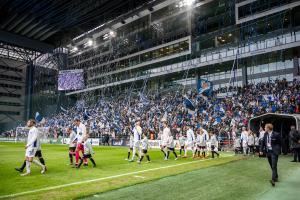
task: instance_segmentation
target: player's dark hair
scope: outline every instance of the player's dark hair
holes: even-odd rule
[[[29,121],[35,125],[36,125],[36,121],[33,119],[29,119]]]

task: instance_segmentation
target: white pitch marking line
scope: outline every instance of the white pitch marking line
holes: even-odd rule
[[[87,180],[83,181],[75,182],[67,184],[60,185],[48,187],[43,188],[34,190],[17,193],[13,194],[5,195],[0,196],[0,199],[6,198],[19,196],[27,194],[30,194],[43,191],[53,190],[65,187],[76,185],[80,185],[82,184],[96,182],[105,180],[110,179],[117,178],[130,175],[133,175],[146,172],[152,171],[169,168],[185,165],[190,164],[201,162],[205,161],[212,160],[212,158],[204,160],[199,160],[172,165],[155,168],[138,171],[134,172],[130,172],[122,174],[105,177],[94,179]],[[228,157],[232,157],[234,155],[229,155],[225,156],[222,156],[222,158]]]
[[[138,175],[132,177],[144,179],[146,178],[142,176],[136,176]]]

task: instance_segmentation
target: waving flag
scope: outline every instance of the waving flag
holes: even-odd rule
[[[140,100],[140,102],[144,105],[149,105],[150,102],[149,101],[147,97],[141,92],[139,92]]]
[[[36,112],[35,117],[35,119],[37,123],[41,123],[41,124],[45,123],[45,119],[46,118],[42,117],[42,114],[41,116],[39,112]]]
[[[60,105],[60,109],[64,112],[66,112],[64,113],[68,112],[66,109],[61,106]]]
[[[212,82],[209,81],[204,79],[199,79],[197,85],[197,89],[198,93],[203,95],[206,96],[211,96],[212,94],[213,87],[212,86]]]
[[[86,109],[83,114],[83,118],[84,120],[88,120],[90,116],[90,115]]]
[[[189,110],[187,111],[191,111],[189,112],[193,111],[191,112],[195,111],[195,107],[193,102],[185,95],[184,98],[183,102],[184,106]]]

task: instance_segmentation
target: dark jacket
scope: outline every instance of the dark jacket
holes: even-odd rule
[[[279,155],[281,152],[281,134],[277,132],[273,132],[271,138],[271,144],[272,150],[274,154]],[[267,140],[268,134],[267,132],[265,133],[260,146],[260,151],[262,152],[267,150]]]
[[[300,139],[300,133],[296,130],[291,130],[289,134],[290,138],[290,148],[300,148],[300,144],[298,142]]]

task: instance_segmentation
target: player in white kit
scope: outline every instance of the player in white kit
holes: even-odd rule
[[[136,121],[135,126],[133,130],[133,152],[131,160],[129,160],[129,162],[133,162],[134,161],[134,157],[136,153],[140,151],[140,146],[142,131],[140,119],[136,119],[138,120]]]
[[[45,166],[38,161],[33,159],[35,156],[36,152],[38,149],[38,140],[39,134],[38,130],[35,126],[36,124],[35,120],[31,119],[27,122],[27,125],[30,129],[28,135],[27,143],[25,147],[26,151],[25,153],[26,165],[26,173],[22,174],[21,175],[21,176],[25,176],[30,175],[31,171],[30,170],[30,166],[32,162],[37,165],[41,167],[42,170],[41,171],[42,174],[45,173]]]
[[[167,155],[167,159],[169,159],[170,150],[171,151],[172,151],[175,157],[175,161],[176,160],[178,159],[177,155],[175,151],[175,143],[172,135],[168,137],[170,138],[169,139],[167,147],[168,149]]]
[[[181,157],[182,151],[184,151],[184,149],[186,138],[182,133],[180,133],[179,137],[178,141],[179,139],[180,152],[179,156]]]
[[[76,144],[74,141],[76,137],[76,133],[73,131],[71,127],[68,127],[66,130],[66,131],[69,136],[69,153],[70,165],[74,166],[73,165],[73,156],[75,156]]]
[[[143,134],[143,139],[141,141],[142,151],[140,159],[137,162],[140,164],[141,163],[145,155],[147,158],[147,163],[151,162],[150,161],[150,156],[148,154],[148,150],[150,146],[149,141],[148,143],[148,139],[146,135],[147,134]]]
[[[40,139],[41,139],[43,133],[42,130],[38,130],[37,143],[37,149],[35,154],[35,158],[36,156],[39,160],[41,164],[45,166],[45,170],[47,171],[47,169],[45,165],[45,161],[42,155],[41,147],[41,143]],[[22,166],[19,168],[15,168],[16,171],[23,172],[23,171],[26,166],[26,159],[25,159]]]
[[[192,152],[193,158],[195,158],[195,151],[194,146],[195,148],[195,141],[196,143],[195,139],[194,130],[193,132],[191,124],[187,124],[186,129],[187,129],[186,133],[187,137],[185,144],[185,153],[184,158],[187,158],[187,149],[190,148]]]
[[[206,140],[207,142],[206,138],[207,138],[205,134],[204,136],[204,133],[203,128],[202,130],[201,128],[197,130],[197,134],[196,141],[197,147],[198,157],[200,157],[200,153],[201,153],[201,157],[204,158],[205,158],[206,154]]]
[[[128,151],[127,158],[125,158],[125,160],[129,160],[130,158],[131,153],[133,150],[134,139],[134,135],[131,133],[130,132],[129,139],[129,146]],[[139,157],[137,153],[134,154],[138,157]]]
[[[74,124],[76,128],[76,136],[73,142],[77,143],[76,150],[75,149],[75,154],[76,166],[78,166],[79,159],[80,155],[80,152],[82,152],[82,157],[84,153],[84,149],[83,144],[88,138],[87,130],[85,125],[82,123],[78,117],[75,117],[74,122]],[[87,160],[85,157],[84,161],[84,165],[87,165]]]
[[[171,136],[171,132],[169,126],[168,128],[168,124],[167,119],[162,119],[161,122],[162,120],[163,128],[163,132],[161,136],[161,142],[160,147],[161,145],[161,151],[163,152],[164,156],[164,160],[168,160],[167,154],[168,156],[167,146],[169,142],[169,137]]]

